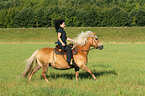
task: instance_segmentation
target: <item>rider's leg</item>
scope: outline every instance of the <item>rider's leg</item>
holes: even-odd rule
[[[67,53],[67,61],[69,65],[71,61],[72,51],[71,53],[71,49],[68,45],[67,47],[66,45],[65,50]]]

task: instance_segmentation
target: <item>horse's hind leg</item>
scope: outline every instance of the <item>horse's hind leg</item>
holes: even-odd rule
[[[76,79],[78,82],[79,71],[79,67],[75,67],[75,73]]]
[[[85,65],[84,64],[81,68],[87,72],[91,74],[94,79],[94,80],[98,81],[97,80],[95,76],[89,68]]]
[[[38,71],[40,68],[40,66],[36,65],[34,69],[33,69],[31,74],[28,80],[30,80],[34,73]]]
[[[46,75],[49,65],[50,64],[45,64],[44,66],[43,64],[42,71],[42,78],[47,82],[48,82],[48,78],[47,80]]]

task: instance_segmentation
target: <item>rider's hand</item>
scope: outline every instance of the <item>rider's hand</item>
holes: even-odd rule
[[[62,46],[65,46],[64,42],[63,44],[62,42]]]

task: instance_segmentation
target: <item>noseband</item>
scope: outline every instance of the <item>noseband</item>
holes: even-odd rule
[[[97,38],[94,40],[93,38],[92,36],[92,46],[93,44],[93,40],[95,43],[96,45],[93,47],[97,46],[97,42],[96,41],[94,41],[99,39]]]

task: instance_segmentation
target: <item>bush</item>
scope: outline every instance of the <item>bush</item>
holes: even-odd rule
[[[0,2],[0,9],[3,9],[3,2]]]
[[[145,24],[145,10],[141,9],[136,13],[136,23],[141,26],[144,26]]]
[[[15,16],[14,21],[14,25],[13,23],[14,27],[36,27],[36,23],[34,10],[31,8],[25,8],[23,9]]]
[[[137,10],[136,9],[132,11],[129,13],[129,20],[131,27],[133,24],[133,26],[137,25],[136,22],[136,18]]]
[[[36,22],[36,27],[45,27],[43,26],[47,27],[50,27],[51,25],[51,16],[52,12],[51,8],[43,8],[43,7],[39,9],[36,11],[36,20],[37,24]]]
[[[9,9],[5,18],[5,24],[7,28],[12,28],[13,26],[13,21],[16,14],[15,7],[13,8],[9,8]]]
[[[145,24],[145,15],[144,17],[145,11],[145,5],[143,0],[0,0],[0,27],[6,28],[9,27],[54,27],[53,20],[58,19],[65,19],[66,23],[66,26],[79,27],[86,27],[107,26],[133,26],[131,25],[144,26]]]
[[[138,9],[134,10],[129,14],[130,20],[129,20],[131,23],[131,25],[137,25],[144,26],[145,24],[145,10],[141,9],[137,10]]]
[[[7,0],[9,1],[4,1],[2,6],[4,7],[2,8],[8,9],[14,7],[16,7],[20,5],[20,1],[18,0]]]
[[[5,18],[7,14],[7,10],[5,9],[4,9],[0,11],[0,28],[6,28],[7,26],[5,23]]]
[[[76,18],[78,17],[76,13],[76,10],[71,8],[69,8],[65,10],[65,17],[66,25],[69,26],[73,26],[71,27],[76,26],[77,26],[77,23],[76,23],[78,19]]]
[[[129,18],[127,12],[122,9],[119,7],[115,7],[107,11],[105,15],[103,16],[105,16],[102,22],[104,22],[102,23],[106,26],[112,25],[110,26],[124,26],[128,25],[128,22]]]

